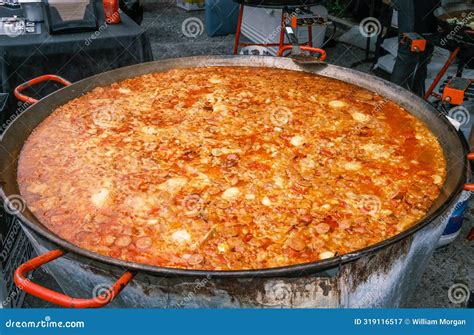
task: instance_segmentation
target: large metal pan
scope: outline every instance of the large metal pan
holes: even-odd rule
[[[439,140],[445,154],[448,170],[447,178],[440,195],[424,218],[408,230],[382,242],[345,255],[312,263],[268,269],[239,271],[202,271],[166,268],[128,262],[94,253],[76,246],[54,234],[38,221],[28,209],[14,213],[39,252],[52,251],[21,266],[15,274],[16,283],[25,291],[63,306],[80,307],[98,307],[109,303],[111,299],[97,300],[76,299],[42,288],[26,279],[26,272],[59,257],[50,268],[67,294],[90,294],[98,284],[111,283],[108,295],[115,298],[126,283],[131,282],[114,302],[115,306],[166,307],[189,306],[215,307],[256,306],[318,307],[395,306],[402,305],[414,288],[444,228],[447,216],[464,188],[473,188],[465,185],[467,174],[467,146],[463,138],[444,117],[425,101],[389,82],[354,70],[331,65],[300,65],[286,58],[243,56],[211,56],[164,60],[127,67],[104,73],[79,81],[52,94],[29,107],[7,128],[1,139],[0,150],[0,195],[7,204],[19,191],[16,177],[18,157],[24,143],[32,131],[58,107],[96,87],[108,85],[131,77],[178,68],[214,66],[236,66],[269,67],[309,72],[337,79],[366,88],[397,103],[426,124]],[[125,270],[125,274],[114,285],[111,277]],[[196,291],[196,280],[206,284]]]

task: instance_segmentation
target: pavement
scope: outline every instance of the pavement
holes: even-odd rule
[[[412,299],[407,303],[406,307],[417,308],[466,307],[469,303],[455,304],[449,301],[448,290],[455,284],[464,284],[474,291],[474,242],[466,241],[466,236],[474,224],[474,201],[470,201],[462,230],[458,238],[448,246],[438,249],[430,260]],[[183,31],[183,24],[187,18],[196,18],[204,22],[204,11],[190,12],[177,8],[172,4],[163,1],[158,3],[144,2],[145,9],[144,18],[141,26],[149,35],[155,60],[161,59],[201,55],[232,55],[234,35],[219,37],[208,37],[203,29],[194,37],[187,37]],[[365,54],[362,49],[341,43],[331,43],[325,48],[328,55],[327,61],[337,65],[349,67],[356,62],[364,60]],[[47,287],[58,289],[57,285],[51,277],[43,271],[39,271],[35,275],[36,280]],[[27,296],[23,307],[52,307],[52,306],[31,296]],[[353,68],[363,72],[370,72],[371,63],[363,63]],[[474,292],[471,293],[470,307],[474,306]]]

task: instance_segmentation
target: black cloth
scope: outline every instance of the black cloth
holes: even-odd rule
[[[440,6],[440,0],[425,0],[421,1],[417,0],[395,0],[393,3],[395,8],[398,12],[398,27],[400,33],[412,32],[416,32],[420,34],[431,33],[435,32],[437,28],[436,18],[434,17],[433,12],[436,8]]]
[[[119,5],[121,9],[122,10],[131,18],[138,24],[142,24],[141,23],[143,19],[143,5],[142,7],[139,0],[119,0]]]
[[[424,95],[425,87],[425,82],[427,75],[427,66],[432,55],[434,48],[432,44],[428,43],[425,51],[421,53],[412,52],[408,44],[399,44],[397,57],[394,69],[392,74],[391,81],[401,86],[411,90],[420,96]],[[432,11],[439,6],[439,1],[435,0],[425,0],[421,1],[415,0],[396,0],[393,5],[398,12],[399,41],[401,40],[403,33],[413,33],[424,34],[435,33],[437,29],[437,23]]]
[[[94,31],[70,34],[49,35],[44,24],[42,24],[42,32],[38,35],[25,35],[14,37],[0,36],[0,93],[8,94],[7,104],[0,116],[3,123],[24,106],[18,106],[18,101],[13,96],[13,91],[16,86],[35,77],[45,74],[56,74],[72,82],[100,73],[117,68],[153,60],[151,46],[148,37],[133,20],[123,13],[121,15],[121,23],[116,25],[107,25],[104,20],[103,13],[99,13],[99,28]],[[36,98],[40,98],[60,87],[60,84],[40,84],[29,90],[24,93]],[[0,7],[0,16],[12,16],[12,11]]]
[[[437,28],[437,22],[435,17],[433,13],[435,9],[441,5],[441,1],[437,0],[426,0],[420,1],[414,0],[414,8],[415,24],[414,28],[416,32],[420,34],[436,32]]]

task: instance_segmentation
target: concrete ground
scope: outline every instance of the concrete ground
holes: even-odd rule
[[[437,250],[428,265],[417,288],[416,292],[406,307],[418,308],[451,307],[466,307],[469,303],[455,304],[451,303],[448,298],[448,290],[454,283],[462,283],[474,290],[474,242],[466,241],[466,236],[474,224],[474,201],[471,201],[462,231],[456,241],[449,245]],[[142,27],[149,35],[155,60],[169,58],[199,55],[227,55],[232,53],[234,39],[234,35],[210,38],[203,32],[195,38],[190,38],[183,35],[182,28],[183,23],[187,18],[195,17],[204,22],[204,11],[188,12],[177,8],[166,2],[158,3],[145,2],[145,12]],[[347,67],[356,62],[364,59],[364,51],[360,49],[340,43],[325,48],[328,54],[328,62]],[[58,289],[57,285],[51,277],[40,270],[35,276],[36,280],[47,287]],[[49,304],[41,301],[29,295],[25,300],[25,307],[53,307]],[[354,68],[364,72],[369,72],[372,64],[364,63]],[[474,292],[473,291],[469,305],[473,307]]]

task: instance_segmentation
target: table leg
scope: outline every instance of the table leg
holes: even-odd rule
[[[448,59],[436,77],[427,91],[424,96],[424,99],[427,100],[432,94],[435,88],[446,72],[449,67],[456,58],[460,50],[459,46],[458,48],[457,48],[453,51]]]
[[[282,16],[280,29],[280,33],[279,48],[278,53],[280,53],[280,52],[284,46],[285,32],[285,25],[286,27],[285,21],[286,19],[285,10],[282,10]]]
[[[238,51],[240,43],[241,27],[243,18],[244,10],[244,5],[240,5],[240,8],[238,22],[237,26],[236,33],[234,48],[233,54],[236,55],[238,54]]]

